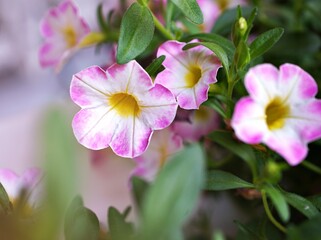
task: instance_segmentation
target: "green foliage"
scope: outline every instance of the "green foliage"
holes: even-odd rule
[[[207,190],[216,190],[216,191],[220,190],[224,190],[240,188],[254,188],[254,185],[250,183],[245,181],[238,177],[228,172],[226,172],[219,170],[210,170],[207,174],[207,180],[205,188]]]
[[[298,226],[291,226],[288,231],[287,238],[285,239],[290,240],[303,240],[301,239],[310,240],[319,240],[320,238],[321,215],[321,214],[318,214],[318,215],[306,221]]]
[[[151,76],[152,76],[156,75],[161,68],[162,66],[163,61],[165,60],[165,56],[163,55],[153,60],[150,65],[146,68],[147,73]]]
[[[204,153],[199,145],[193,145],[188,147],[177,155],[165,165],[153,184],[147,190],[142,211],[142,216],[139,234],[138,233],[139,239],[176,239],[172,237],[181,235],[179,233],[183,223],[192,212],[199,197],[204,181]]]
[[[6,192],[6,191],[1,183],[0,184],[0,214],[3,213],[7,213],[12,210],[12,206],[8,196]]]
[[[111,206],[108,210],[108,215],[109,231],[111,239],[116,240],[130,239],[133,235],[134,231],[133,226],[132,224],[125,221],[126,217],[127,214],[121,214],[118,210]]]
[[[146,192],[149,186],[149,184],[141,178],[134,176],[131,178],[132,188],[132,194],[136,205],[140,211],[142,210],[143,202],[143,200],[145,197]]]
[[[148,7],[139,5],[138,3],[133,3],[123,16],[120,29],[120,34],[118,43],[117,54],[117,61],[120,65],[128,62],[136,57],[144,51],[150,43],[153,37],[154,33],[154,26],[153,17]]]
[[[273,47],[274,44],[279,41],[284,32],[284,29],[280,28],[274,28],[260,35],[251,43],[250,48],[250,52],[251,60],[252,60],[262,55],[272,47]]]
[[[188,19],[197,24],[202,24],[203,22],[203,15],[201,10],[196,0],[169,0],[172,2],[179,8]]]

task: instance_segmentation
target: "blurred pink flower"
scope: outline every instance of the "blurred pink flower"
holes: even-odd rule
[[[0,171],[0,182],[3,186],[6,191],[14,207],[24,190],[27,203],[27,208],[33,209],[39,204],[40,200],[40,195],[41,191],[40,186],[40,182],[42,175],[41,169],[36,168],[32,168],[28,169],[20,176],[11,170],[2,168]]]
[[[200,106],[199,110],[194,110],[190,111],[181,109],[179,111],[189,112],[189,116],[187,121],[174,121],[172,125],[173,127],[173,131],[183,138],[184,141],[192,142],[200,140],[200,138],[219,128],[219,115],[211,108],[204,106]]]
[[[58,72],[64,63],[71,54],[77,50],[77,45],[84,36],[90,32],[89,26],[87,24],[84,19],[79,16],[77,7],[75,5],[71,0],[65,0],[56,7],[52,8],[47,12],[42,20],[41,25],[41,33],[45,40],[39,51],[39,57],[40,63],[42,67],[46,67],[53,66]]]
[[[153,181],[162,167],[170,158],[173,154],[177,152],[183,148],[183,144],[182,139],[179,135],[175,134],[170,127],[159,131],[155,131],[151,140],[150,144],[147,149],[145,153],[138,157],[133,159],[137,162],[136,168],[132,171],[132,175],[138,176],[148,181]]]
[[[315,80],[306,72],[296,65],[290,64],[285,64],[281,65],[279,70],[271,64],[261,64],[249,70],[245,77],[245,85],[250,95],[241,99],[236,105],[232,119],[231,124],[238,138],[243,141],[250,144],[257,144],[262,142],[281,155],[291,165],[299,164],[306,156],[308,151],[307,144],[321,137],[321,100],[314,99],[318,90]]]
[[[156,77],[155,82],[168,88],[174,94],[177,99],[179,106],[184,109],[198,109],[201,103],[207,100],[208,96],[209,84],[217,82],[216,76],[218,70],[221,66],[219,59],[209,50],[201,45],[185,51],[183,49],[185,43],[170,40],[164,43],[158,48],[157,56],[165,55],[166,59],[163,63],[165,70],[159,73]]]
[[[75,116],[72,123],[74,133],[78,141],[87,148],[95,150],[106,148],[110,146],[117,155],[124,157],[132,158],[142,154],[147,148],[151,135],[154,130],[159,130],[168,127],[174,119],[177,108],[177,103],[174,97],[169,90],[158,84],[153,84],[151,78],[141,66],[135,61],[122,65],[115,64],[108,68],[106,72],[97,66],[90,67],[74,75],[71,82],[71,87],[70,91],[72,100],[82,108]]]

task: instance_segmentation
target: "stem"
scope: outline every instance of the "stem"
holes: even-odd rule
[[[172,35],[162,24],[152,12],[152,14],[155,26],[162,34],[165,37],[169,40],[173,40],[175,39]]]
[[[286,231],[287,231],[285,227],[278,222],[273,216],[270,210],[268,205],[267,198],[266,194],[264,190],[261,191],[263,203],[265,211],[269,219],[278,229],[284,233],[286,233]]]
[[[312,171],[320,175],[321,175],[321,168],[317,166],[310,162],[304,161],[302,163],[303,166]]]

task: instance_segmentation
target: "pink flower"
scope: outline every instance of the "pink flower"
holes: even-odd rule
[[[78,141],[87,148],[95,150],[106,148],[110,146],[117,155],[132,158],[142,154],[148,146],[150,138],[154,130],[159,130],[165,128],[170,125],[175,116],[177,108],[177,103],[174,97],[169,90],[158,84],[153,85],[152,80],[142,67],[135,61],[122,65],[115,64],[108,68],[106,72],[97,66],[90,67],[74,75],[71,82],[71,87],[70,91],[72,100],[82,108],[75,116],[72,123],[74,133]]]
[[[40,201],[39,197],[41,190],[39,187],[40,186],[40,182],[42,175],[40,169],[34,168],[27,169],[20,177],[14,172],[8,169],[3,169],[3,167],[0,171],[0,182],[3,186],[7,193],[10,200],[14,207],[24,190],[26,195],[27,199],[26,209],[34,209],[39,201]]]
[[[231,124],[238,138],[243,141],[250,144],[257,144],[262,142],[281,155],[291,165],[299,164],[306,157],[308,150],[307,144],[321,137],[321,101],[314,98],[318,90],[317,85],[313,78],[306,72],[296,65],[290,64],[283,64],[279,70],[270,64],[262,64],[250,69],[245,78],[245,85],[250,95],[241,99],[236,105],[232,119]]]
[[[132,175],[138,176],[150,182],[154,180],[158,173],[165,163],[169,160],[172,155],[176,153],[183,148],[182,138],[173,132],[170,127],[163,130],[155,132],[147,149],[145,153],[138,157],[134,159],[137,164],[135,168],[132,173]]]
[[[207,100],[208,94],[209,84],[214,83],[218,80],[216,78],[217,72],[221,65],[218,59],[211,51],[204,47],[200,46],[184,51],[182,49],[186,44],[176,41],[167,41],[160,46],[157,53],[157,56],[165,55],[166,59],[163,63],[165,70],[159,73],[156,77],[155,82],[164,86],[170,90],[174,94],[177,99],[179,106],[184,109],[198,109],[201,103]]]
[[[200,140],[200,138],[219,128],[219,117],[217,113],[211,108],[205,106],[201,106],[198,110],[189,111],[180,109],[182,111],[189,112],[188,121],[174,121],[173,125],[173,131],[183,138],[185,142],[186,141],[192,142]]]
[[[77,45],[84,36],[90,31],[88,26],[86,22],[78,14],[78,9],[71,0],[65,0],[56,7],[50,9],[46,14],[42,20],[41,25],[41,35],[45,38],[45,42],[40,49],[39,54],[40,63],[42,67],[47,67],[52,66],[59,70],[68,57],[77,49]]]

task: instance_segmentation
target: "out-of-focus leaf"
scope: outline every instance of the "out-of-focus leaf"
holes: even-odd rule
[[[132,237],[133,233],[133,225],[125,221],[125,217],[123,213],[122,215],[118,210],[111,206],[108,210],[108,214],[109,232],[113,240],[118,240],[129,239]]]
[[[152,14],[148,8],[137,3],[133,3],[128,9],[124,15],[122,19],[120,30],[120,34],[118,43],[117,54],[117,61],[120,65],[128,62],[136,57],[144,51],[150,43],[153,37],[154,33],[154,24]]]
[[[301,196],[296,194],[283,191],[284,192],[282,192],[285,198],[288,203],[299,211],[306,216],[306,217],[311,218],[319,214],[319,212],[317,208],[308,200]]]
[[[215,191],[232,189],[241,188],[254,188],[254,184],[245,181],[238,177],[230,173],[218,170],[210,170],[207,175],[207,179],[205,189],[208,190],[215,190]]]
[[[12,206],[8,196],[6,192],[6,191],[1,183],[0,184],[0,213],[2,212],[6,213],[12,209]]]
[[[73,229],[73,226],[77,210],[83,207],[83,201],[81,197],[80,196],[76,196],[72,201],[67,210],[65,215],[64,230],[66,236],[72,227]]]
[[[266,186],[265,185],[264,189],[266,192],[268,197],[270,198],[280,217],[284,222],[288,221],[290,217],[290,213],[288,205],[285,198],[281,192],[280,191],[280,190],[270,185]]]
[[[320,234],[321,218],[321,214],[318,214],[318,215],[306,221],[298,226],[290,226],[287,232],[287,240],[303,240],[301,239],[310,240],[320,240]]]
[[[251,43],[250,48],[250,52],[251,60],[252,60],[262,55],[272,47],[280,39],[284,32],[284,29],[282,28],[275,28],[268,31],[267,31],[260,35]]]
[[[244,224],[238,221],[234,221],[236,224],[238,228],[239,232],[241,232],[242,234],[239,233],[237,239],[238,240],[265,240],[267,239],[262,236],[256,231],[250,228]]]
[[[316,208],[317,207],[319,210],[320,212],[321,210],[321,195],[314,195],[316,196],[312,196],[307,199],[312,202]]]
[[[141,178],[134,176],[131,178],[132,188],[132,193],[136,204],[139,210],[141,210],[143,205],[143,201],[145,196],[145,194],[149,186],[149,184]]]
[[[149,240],[152,239],[156,240],[165,239],[173,239],[172,233],[175,233],[177,239],[179,236],[178,231],[179,232],[184,222],[192,212],[195,207],[204,183],[204,166],[205,160],[203,151],[200,146],[200,145],[196,144],[187,147],[182,151],[173,157],[165,166],[147,192],[143,207],[141,227],[139,233],[139,239]]]
[[[197,24],[202,24],[203,22],[203,15],[201,10],[196,0],[169,0],[172,2],[182,11],[185,16],[193,22]]]

